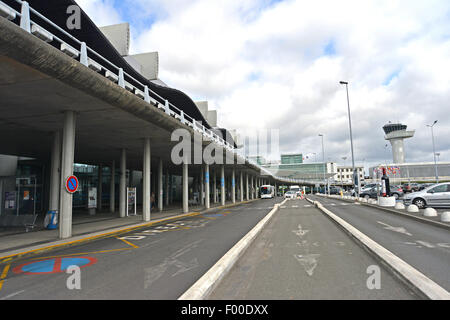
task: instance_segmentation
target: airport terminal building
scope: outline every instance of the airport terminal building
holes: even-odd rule
[[[163,211],[173,203],[182,213],[188,213],[190,204],[196,203],[208,209],[211,203],[244,201],[255,198],[257,187],[265,183],[302,183],[276,176],[237,152],[236,133],[217,126],[217,113],[204,101],[195,103],[185,92],[167,86],[158,76],[159,55],[153,52],[130,55],[129,50],[130,29],[127,23],[99,29],[84,11],[80,11],[82,28],[71,28],[67,23],[69,6],[78,6],[74,0],[23,1],[3,0],[0,7],[0,227],[19,220],[8,217],[41,214],[51,211],[59,213],[59,237],[64,238],[72,237],[72,219],[78,210],[117,213],[121,219],[128,215],[128,204],[140,204],[143,221],[150,221],[151,210]],[[188,133],[188,144],[193,150],[196,146],[194,137],[200,137],[200,150],[213,147],[220,159],[231,159],[231,163],[197,161],[192,154],[183,156],[182,161],[175,163],[170,153],[180,140],[172,140],[172,134],[179,129]],[[157,207],[151,209],[153,192]]]
[[[369,168],[369,174],[371,179],[375,179],[378,173],[378,178],[381,177],[382,168],[386,168],[387,175],[390,177],[391,183],[398,184],[410,182],[427,183],[431,183],[436,182],[436,171],[439,182],[445,182],[450,181],[450,162],[438,162],[435,167],[435,162],[424,162],[422,163],[413,163],[391,164],[381,165]]]

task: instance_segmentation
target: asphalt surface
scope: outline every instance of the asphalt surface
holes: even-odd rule
[[[379,209],[328,198],[313,196],[307,196],[312,200],[318,201],[328,209],[347,222],[424,274],[432,280],[450,292],[450,232],[446,229],[435,226],[402,216],[389,213]]]
[[[305,200],[290,200],[285,203],[210,296],[209,299],[245,300],[252,299],[355,299],[397,299],[402,300],[418,298],[374,258],[321,212]],[[371,290],[366,286],[374,265],[380,272],[380,288]]]
[[[176,299],[194,283],[267,214],[275,204],[283,200],[282,199],[259,200],[229,208],[214,210],[204,214],[157,225],[115,237],[94,241],[64,249],[60,249],[12,263],[0,265],[0,296],[0,300],[17,299],[147,299]],[[80,266],[80,289],[76,289],[75,274],[65,273],[69,264],[76,264]]]

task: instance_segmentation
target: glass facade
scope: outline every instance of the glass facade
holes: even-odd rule
[[[292,154],[290,155],[281,155],[281,164],[299,164],[303,163],[303,158],[302,154]]]

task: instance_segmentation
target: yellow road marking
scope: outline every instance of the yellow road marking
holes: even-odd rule
[[[172,220],[181,219],[194,216],[200,215],[200,212],[193,212],[190,213],[169,217],[154,221],[146,223],[141,225],[110,232],[90,237],[83,238],[81,239],[54,245],[47,246],[42,248],[35,249],[14,254],[0,257],[0,263],[4,263],[10,261],[14,258],[19,258],[24,255],[32,254],[36,254],[43,251],[47,251],[52,250],[56,248],[72,245],[102,238],[108,238],[108,237],[124,233],[127,233],[137,229],[145,228],[150,226]],[[219,210],[243,204],[250,203],[256,200],[251,200],[233,204],[231,204],[210,209]],[[209,218],[203,217],[207,220]]]
[[[42,260],[55,258],[66,257],[83,255],[87,255],[105,253],[122,251],[129,250],[133,249],[128,247],[126,248],[114,249],[90,252],[76,253],[60,255],[53,256],[41,257],[32,258],[29,260]]]
[[[124,239],[122,239],[118,237],[116,237],[117,239],[122,241],[132,247],[136,249],[139,248],[137,245],[135,245],[128,241]]]
[[[214,220],[217,218],[211,217],[200,216],[201,218],[209,220]]]
[[[7,264],[9,265],[6,265],[1,275],[0,276],[0,291],[2,290],[3,284],[5,280],[4,280],[6,277],[9,271],[10,267],[11,264]]]
[[[132,227],[106,233],[90,237],[83,238],[81,239],[63,243],[62,244],[52,245],[45,247],[27,251],[22,252],[6,256],[0,257],[0,262],[5,262],[11,260],[14,258],[18,258],[24,255],[34,253],[34,254],[42,251],[46,251],[61,247],[67,246],[92,240],[103,238],[105,238],[119,234],[126,233],[130,232],[136,229],[139,229],[151,226],[157,224],[172,220],[195,216],[201,214],[198,212],[194,212],[183,215],[170,217],[154,221],[137,226]]]

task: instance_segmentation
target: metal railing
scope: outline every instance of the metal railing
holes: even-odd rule
[[[20,0],[13,0],[21,6],[21,13],[12,8],[0,0],[0,15],[10,20],[19,20],[19,26],[26,31],[34,35],[45,42],[52,43],[59,43],[58,48],[63,52],[82,63],[82,64],[103,75],[123,88],[133,93],[138,97],[162,110],[168,115],[177,119],[182,123],[190,127],[195,131],[200,133],[206,138],[215,142],[250,164],[258,168],[261,172],[282,182],[293,183],[302,183],[302,180],[275,176],[270,172],[252,160],[238,154],[234,146],[213,131],[207,128],[200,122],[185,113],[170,102],[152,90],[119,67],[76,38],[31,7],[29,6],[28,2]],[[32,20],[31,14],[37,17],[78,45],[79,49],[75,48],[71,45],[56,35]]]

